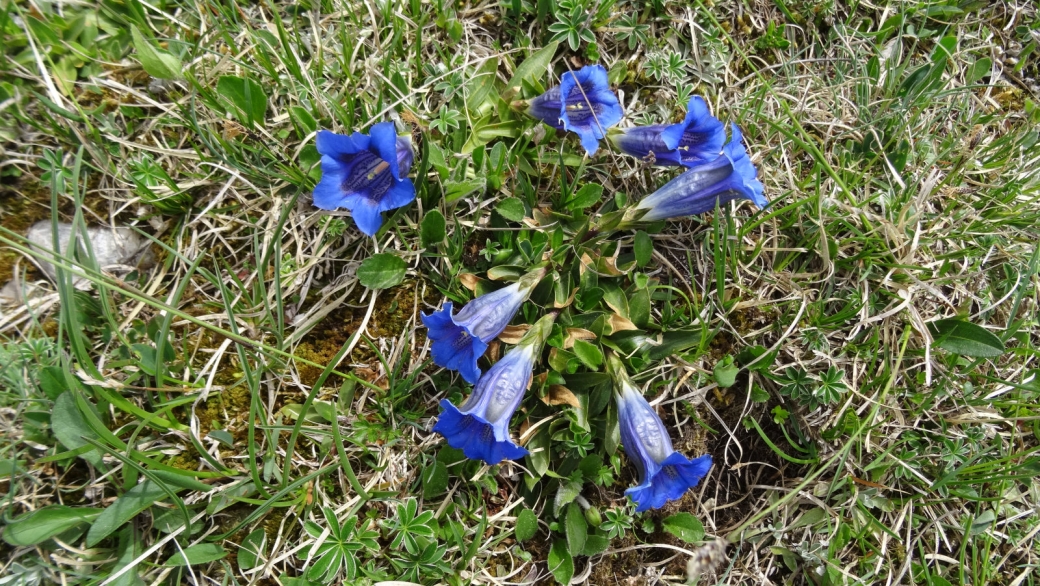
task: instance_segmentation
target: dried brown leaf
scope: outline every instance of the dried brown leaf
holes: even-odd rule
[[[560,405],[569,405],[580,409],[580,403],[576,395],[563,385],[550,385],[546,394],[542,399],[544,403],[551,406]]]

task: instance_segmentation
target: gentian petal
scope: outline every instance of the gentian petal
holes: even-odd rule
[[[626,494],[637,504],[636,511],[641,512],[662,507],[669,501],[680,499],[691,488],[695,487],[711,468],[712,462],[710,455],[704,455],[691,461],[678,452],[673,452],[666,460],[661,463],[657,471],[645,482],[638,486],[627,489]]]
[[[560,85],[561,105],[560,117],[563,121],[564,129],[577,133],[587,153],[592,156],[598,149],[600,140],[606,136],[606,130],[620,122],[623,116],[623,111],[617,97],[610,91],[606,69],[599,65],[582,67],[578,72],[567,72],[562,76]]]
[[[316,137],[316,148],[320,154],[336,158],[345,155],[352,155],[368,149],[370,140],[370,136],[356,132],[350,135],[342,135],[326,130],[319,130]]]
[[[706,102],[699,96],[694,96],[689,100],[687,113],[683,122],[669,126],[662,131],[661,139],[669,149],[677,150],[683,165],[691,167],[709,162],[718,157],[725,141],[725,127],[718,119],[711,115]]]
[[[496,465],[505,459],[518,460],[527,455],[528,451],[507,438],[503,440],[496,438],[494,427],[477,414],[462,412],[446,399],[439,403],[443,409],[433,430],[442,435],[450,446],[462,450],[467,458],[483,461],[491,465]]]
[[[764,187],[757,177],[757,170],[748,157],[743,141],[742,133],[736,124],[731,124],[732,134],[730,141],[723,149],[724,153],[730,160],[734,168],[735,174],[739,176],[742,186],[741,193],[763,210],[770,204],[764,196]]]
[[[380,212],[380,202],[371,200],[363,197],[355,197],[356,205],[344,205],[350,209],[355,223],[361,232],[370,237],[374,236],[378,231],[382,224],[382,218]]]
[[[384,195],[379,205],[380,211],[386,211],[402,207],[413,201],[416,197],[416,193],[414,185],[411,180],[400,180],[391,185],[387,192]]]
[[[554,86],[539,96],[530,100],[528,104],[527,114],[532,117],[542,121],[548,125],[561,130],[563,127],[561,116],[560,86]]]
[[[445,399],[441,403],[443,410],[433,430],[443,435],[451,446],[462,450],[468,458],[482,460],[489,464],[497,464],[504,459],[516,460],[528,454],[527,450],[515,444],[509,437],[509,424],[531,380],[535,357],[540,354],[543,343],[551,332],[555,315],[548,315],[536,322],[518,344],[480,378],[469,397],[458,408]]]
[[[691,460],[675,451],[663,423],[638,389],[631,384],[620,360],[613,355],[608,358],[608,371],[614,380],[618,412],[618,422],[626,455],[637,467],[639,475],[639,484],[626,490],[626,495],[630,496],[637,506],[637,513],[652,508],[661,508],[667,501],[681,498],[688,489],[697,485],[711,467],[711,457],[707,455]]]
[[[476,298],[467,304],[454,318],[456,323],[466,325],[472,333],[484,342],[489,342],[500,334],[510,322],[527,297],[526,293],[521,291],[519,283],[515,283],[503,288]]]
[[[396,156],[398,163],[399,172],[401,177],[407,176],[412,164],[414,160],[414,153],[410,135],[398,135],[396,141]]]
[[[384,161],[389,164],[391,174],[394,179],[401,180],[397,152],[397,136],[395,127],[393,122],[383,122],[375,124],[371,127],[370,132],[371,139],[370,150],[376,154]]]
[[[750,200],[761,208],[769,204],[763,194],[763,186],[755,177],[757,172],[747,156],[739,129],[734,124],[732,140],[723,148],[723,153],[712,162],[694,167],[669,182],[637,204],[636,209],[648,210],[639,220],[653,221],[708,212],[735,199],[742,198]]]
[[[423,321],[429,330],[427,336],[431,341],[431,351],[435,364],[446,368],[459,370],[465,380],[476,385],[481,373],[476,362],[487,349],[487,344],[502,332],[545,274],[545,269],[537,269],[522,276],[518,282],[488,294],[477,297],[468,303],[456,314],[452,314],[452,304],[447,301],[442,309],[429,315],[422,314]]]
[[[480,377],[481,371],[476,362],[487,350],[487,344],[472,334],[467,327],[457,324],[452,315],[452,303],[446,301],[442,309],[429,315],[421,314],[422,321],[428,329],[427,336],[431,341],[431,354],[435,364],[448,369],[459,371],[464,380],[475,385]]]
[[[663,125],[650,125],[646,126],[628,128],[608,134],[608,139],[622,153],[642,159],[648,158],[652,153],[654,160],[654,164],[663,165],[681,165],[681,158],[679,152],[668,147],[661,138],[662,132],[667,128]]]
[[[313,193],[313,202],[316,207],[326,210],[334,210],[345,206],[346,195],[342,189],[342,184],[345,179],[345,173],[349,171],[349,167],[345,169],[343,164],[329,156],[323,155],[321,159],[322,176]]]

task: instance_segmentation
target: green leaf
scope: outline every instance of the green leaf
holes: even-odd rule
[[[601,201],[602,197],[603,187],[597,184],[587,184],[582,187],[567,200],[566,205],[567,209],[574,211],[585,209]]]
[[[646,232],[642,231],[637,231],[634,237],[633,251],[636,259],[637,266],[642,267],[646,266],[652,258],[653,248],[652,240]]]
[[[89,427],[80,411],[72,392],[66,392],[61,394],[55,402],[51,416],[51,427],[54,434],[61,443],[71,451],[91,445],[82,438],[100,439]],[[96,449],[81,454],[82,458],[97,467],[102,464],[101,456]]]
[[[125,527],[119,533],[118,557],[114,565],[108,573],[114,574],[131,564],[143,551],[142,541],[138,537],[132,527]],[[109,583],[113,586],[144,586],[144,581],[139,577],[138,567],[134,567],[125,572],[115,580]]]
[[[64,392],[69,389],[64,372],[60,366],[47,366],[40,370],[39,387],[50,400],[55,400]]]
[[[548,567],[554,578],[563,586],[567,586],[574,574],[574,563],[571,555],[567,548],[567,544],[564,540],[558,539],[553,544],[548,556]]]
[[[464,86],[464,99],[467,110],[474,114],[478,113],[485,102],[489,100],[493,91],[497,77],[498,63],[498,58],[494,57],[487,60],[479,69],[475,71],[472,77]]]
[[[517,542],[523,543],[534,537],[538,530],[538,521],[536,516],[530,509],[524,508],[517,517],[516,524],[514,531],[514,536]]]
[[[442,213],[438,209],[433,209],[426,213],[421,222],[421,239],[423,247],[428,247],[442,242],[446,235],[446,222]]]
[[[536,478],[541,478],[547,472],[549,465],[549,451],[551,438],[548,426],[542,426],[528,442],[526,447],[529,452],[527,457],[529,470],[531,470]]]
[[[588,530],[587,523],[580,505],[576,503],[571,503],[567,508],[565,519],[565,528],[568,550],[572,556],[582,555],[584,551]]]
[[[222,559],[228,555],[226,551],[219,544],[211,543],[201,543],[186,548],[176,553],[168,559],[165,565],[169,567],[183,566],[203,564]]]
[[[965,73],[965,81],[969,84],[974,84],[991,73],[992,65],[992,60],[986,56],[975,61],[972,65],[968,67]]]
[[[971,357],[983,357],[990,358],[1000,356],[1005,350],[1004,343],[996,336],[980,326],[962,320],[950,318],[931,322],[928,326],[937,346],[953,353]]]
[[[237,559],[238,566],[243,569],[252,569],[259,566],[262,560],[264,553],[264,547],[266,539],[265,529],[261,528],[255,530],[245,537],[238,552]]]
[[[403,259],[391,253],[379,253],[369,257],[362,262],[357,271],[357,276],[362,285],[370,289],[385,289],[399,285],[404,279],[407,265]]]
[[[209,439],[213,439],[222,443],[228,447],[234,447],[234,438],[232,434],[225,430],[215,429],[206,434]]]
[[[646,326],[649,322],[650,318],[650,303],[649,292],[645,289],[640,289],[633,294],[629,299],[629,319],[637,326],[641,328]]]
[[[251,79],[234,76],[221,76],[217,83],[217,92],[231,102],[237,109],[236,115],[242,123],[248,126],[261,123],[265,120],[267,105],[267,97],[261,85]]]
[[[152,481],[146,480],[130,489],[102,512],[94,522],[87,535],[87,546],[92,548],[136,515],[150,507],[158,501],[166,497],[166,492]]]
[[[486,187],[486,179],[482,177],[481,178],[459,181],[453,181],[449,180],[445,181],[443,185],[445,200],[449,203],[478,191],[483,192]]]
[[[519,87],[522,81],[539,79],[545,74],[556,52],[559,43],[554,41],[534,53],[517,66],[512,77],[506,86],[506,90]]]
[[[133,44],[140,62],[144,70],[153,77],[161,79],[182,79],[183,66],[180,60],[175,56],[167,51],[157,48],[148,40],[144,38],[136,26],[131,25],[131,32]]]
[[[38,544],[80,524],[94,520],[101,513],[101,509],[93,508],[75,508],[62,505],[49,505],[16,518],[4,527],[2,537],[4,541],[13,546],[30,546]]]
[[[562,510],[565,506],[573,502],[581,492],[582,484],[571,480],[562,479],[556,494],[554,504],[554,516],[559,517]]]
[[[674,514],[663,520],[663,529],[669,533],[688,543],[696,543],[702,541],[705,534],[703,525],[699,519],[690,513],[683,512]]]
[[[300,106],[291,106],[289,109],[290,114],[297,125],[299,125],[306,135],[317,131],[318,125],[312,114],[307,109]]]
[[[516,222],[522,221],[526,214],[526,210],[522,201],[517,198],[510,197],[503,200],[496,205],[496,211],[504,218],[511,221]]]
[[[573,349],[574,353],[585,366],[593,370],[598,370],[603,363],[603,355],[601,350],[594,344],[581,340],[575,340]]]
[[[731,387],[735,383],[736,377],[739,371],[739,367],[734,362],[734,358],[730,355],[726,355],[716,365],[713,372],[714,378],[719,387],[726,388]]]
[[[970,535],[976,535],[987,532],[992,525],[996,518],[994,511],[989,509],[982,513],[972,521],[970,529]]]
[[[432,465],[427,467],[422,473],[423,493],[423,498],[430,498],[441,494],[445,492],[447,488],[449,478],[446,465],[440,461],[435,461]]]
[[[609,540],[606,536],[594,534],[587,535],[587,537],[582,555],[589,556],[597,555],[605,551],[609,545]]]

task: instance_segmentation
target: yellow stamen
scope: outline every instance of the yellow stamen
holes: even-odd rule
[[[385,170],[389,167],[389,163],[385,161],[381,161],[367,176],[367,179],[370,181],[374,179],[378,174]]]

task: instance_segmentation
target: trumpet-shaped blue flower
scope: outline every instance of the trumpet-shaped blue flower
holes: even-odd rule
[[[545,273],[542,268],[523,276],[518,282],[488,294],[475,298],[454,315],[452,302],[445,302],[442,309],[429,315],[421,314],[422,321],[428,329],[427,336],[432,341],[431,352],[435,365],[458,371],[467,382],[474,384],[480,379],[481,371],[476,362],[487,350],[487,344],[503,331]]]
[[[554,316],[546,316],[537,322],[513,350],[507,353],[480,378],[469,397],[461,406],[457,407],[446,399],[440,403],[443,410],[433,430],[443,436],[451,447],[462,450],[467,458],[481,460],[494,466],[504,459],[517,460],[527,455],[529,451],[511,441],[508,429],[511,418],[519,405],[532,378],[532,370],[545,340],[550,332]]]
[[[659,417],[640,392],[629,380],[619,360],[612,356],[608,366],[614,378],[621,440],[626,454],[637,466],[639,484],[624,491],[636,505],[636,512],[660,508],[668,501],[681,498],[688,489],[695,487],[711,468],[713,462],[709,454],[691,460],[674,450],[668,433]]]
[[[654,125],[624,129],[611,134],[607,137],[620,151],[631,156],[645,158],[652,155],[656,164],[668,166],[678,165],[692,167],[713,161],[719,156],[725,142],[725,126],[717,119],[711,115],[703,98],[695,96],[689,100],[687,115],[682,123],[670,125]]]
[[[730,140],[723,149],[723,154],[708,163],[691,168],[636,204],[635,211],[646,210],[637,220],[652,221],[704,213],[735,199],[742,198],[750,200],[758,207],[765,208],[769,202],[763,195],[764,187],[756,178],[757,172],[747,155],[739,128],[734,123]]]
[[[410,140],[399,141],[392,121],[374,125],[368,135],[356,132],[350,135],[342,135],[323,130],[317,133],[316,148],[321,155],[322,178],[314,190],[314,206],[326,210],[349,209],[360,230],[368,236],[373,236],[382,224],[381,212],[399,208],[415,199],[415,186],[406,176],[413,159]]]
[[[527,112],[533,117],[541,120],[554,128],[572,131],[579,135],[583,147],[590,156],[598,150],[599,140],[605,137],[606,130],[620,122],[624,113],[616,95],[610,90],[606,70],[600,65],[582,67],[579,71],[563,73],[560,85],[550,89],[540,96],[531,100]]]

